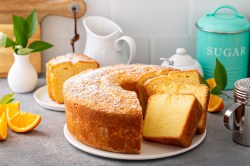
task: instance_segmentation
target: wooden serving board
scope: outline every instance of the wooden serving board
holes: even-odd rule
[[[51,15],[55,15],[73,18],[73,14],[69,12],[70,5],[76,3],[81,8],[77,13],[77,18],[81,17],[85,14],[86,10],[86,6],[83,0],[5,0],[0,2],[0,31],[6,33],[8,37],[14,40],[12,20],[12,15],[16,15],[21,16],[26,18],[30,14],[33,9],[36,9],[38,17],[39,23],[41,24],[45,16]],[[6,77],[9,70],[14,61],[13,51],[12,48],[6,48],[0,47],[0,77]],[[40,52],[38,53],[33,53],[30,55],[30,59],[35,68],[38,73],[41,73],[42,69],[42,56]],[[37,30],[33,37],[28,41],[31,42],[37,40],[41,40],[41,29],[39,25]]]

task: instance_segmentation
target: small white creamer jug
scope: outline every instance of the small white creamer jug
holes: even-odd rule
[[[169,67],[178,69],[183,70],[196,70],[201,74],[199,75],[203,76],[203,70],[201,66],[198,61],[194,59],[189,55],[186,53],[186,49],[182,48],[177,48],[176,50],[176,54],[173,55],[169,58],[160,58],[160,60],[164,60],[163,61],[161,65],[162,66],[167,66]]]
[[[83,24],[85,28],[86,32],[86,43],[85,47],[84,54],[98,61],[101,67],[104,66],[118,64],[132,63],[132,62],[135,57],[136,49],[136,45],[134,39],[128,36],[121,36],[123,35],[123,31],[122,30],[117,24],[110,20],[106,18],[98,16],[89,16],[83,20]],[[125,53],[126,48],[123,45],[123,41],[127,42],[130,52],[128,57]]]

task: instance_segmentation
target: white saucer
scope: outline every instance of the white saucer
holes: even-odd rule
[[[190,150],[194,148],[200,144],[204,139],[206,135],[206,130],[203,134],[199,135],[196,135],[193,140],[191,145],[187,148],[182,148],[174,146],[167,145],[150,142],[142,140],[141,153],[139,154],[126,154],[110,152],[97,149],[88,146],[76,140],[69,132],[67,128],[67,125],[65,123],[64,130],[64,134],[65,138],[69,141],[69,143],[78,148],[88,153],[93,154],[99,156],[116,159],[131,160],[145,160],[161,158],[168,157],[180,154]]]
[[[59,104],[50,99],[48,95],[47,86],[44,86],[35,91],[34,96],[35,99],[38,104],[45,108],[50,110],[61,111],[65,111],[65,107],[64,104]]]

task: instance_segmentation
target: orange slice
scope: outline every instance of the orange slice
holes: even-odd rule
[[[8,135],[8,128],[5,114],[4,112],[0,117],[0,140],[6,140]]]
[[[209,78],[211,79],[207,79],[206,81],[209,85],[211,91],[216,85],[216,83],[214,78]]]
[[[11,103],[7,104],[4,104],[0,105],[0,117],[4,111],[5,113],[5,111],[7,108],[11,109],[15,109],[19,110],[20,108],[20,102],[18,102],[20,101]]]
[[[0,117],[2,114],[5,110],[5,104],[1,105],[0,106]]]
[[[216,112],[220,111],[224,109],[224,103],[222,98],[216,95],[210,94],[210,97],[208,107],[208,112]]]
[[[12,130],[16,132],[25,132],[29,131],[33,129],[39,124],[41,120],[41,116],[37,114],[27,113],[29,112],[24,112],[14,109],[6,109],[6,117],[8,126],[12,129],[10,130]]]

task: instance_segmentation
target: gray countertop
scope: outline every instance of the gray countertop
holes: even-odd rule
[[[203,142],[195,148],[185,153],[170,157],[160,159],[140,161],[133,161],[110,159],[89,154],[78,149],[71,145],[65,138],[63,133],[63,129],[65,122],[65,113],[61,112],[51,111],[44,108],[37,104],[33,96],[34,92],[23,94],[15,94],[15,99],[21,102],[21,110],[39,114],[43,117],[40,125],[30,132],[23,134],[15,133],[9,130],[8,140],[0,142],[0,165],[23,165],[27,166],[44,165],[92,165],[198,165],[245,165],[250,165],[250,148],[239,145],[232,141],[232,133],[223,126],[223,116],[226,109],[232,104],[232,100],[223,96],[225,104],[225,109],[218,113],[208,113],[207,122],[207,135]],[[11,92],[6,79],[0,79],[0,97]],[[44,78],[40,78],[36,89],[46,84]],[[227,94],[232,95],[232,91],[226,91]]]

